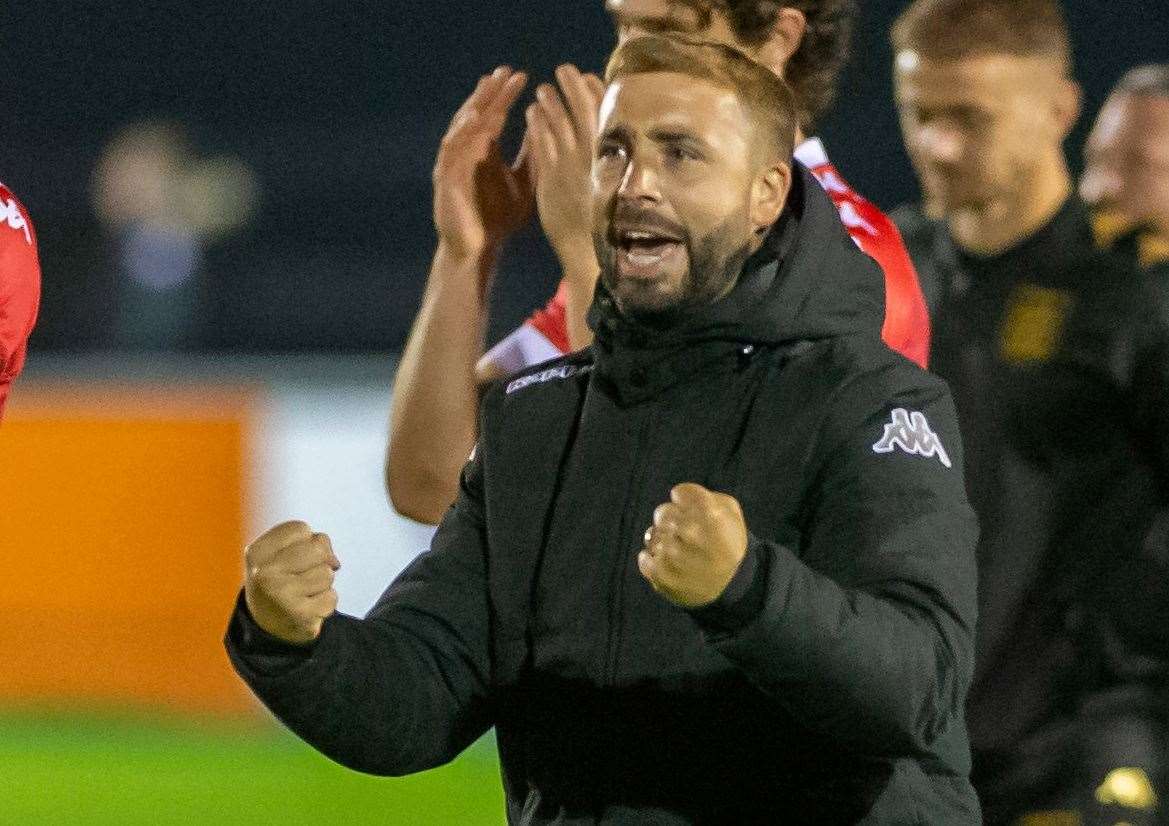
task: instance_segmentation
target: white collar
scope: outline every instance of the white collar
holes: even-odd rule
[[[794,154],[795,159],[811,170],[831,163],[819,138],[813,137],[808,139],[796,148]]]

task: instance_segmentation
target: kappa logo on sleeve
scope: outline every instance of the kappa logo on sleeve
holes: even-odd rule
[[[0,222],[6,223],[8,227],[19,232],[23,232],[26,243],[32,245],[32,239],[26,222],[16,202],[10,199],[6,200],[0,198]]]
[[[952,463],[939,438],[930,428],[926,418],[921,412],[910,412],[901,408],[892,410],[892,421],[884,426],[884,435],[872,448],[874,452],[881,454],[891,453],[899,449],[910,455],[917,455],[927,458],[937,457],[945,468],[952,468]]]

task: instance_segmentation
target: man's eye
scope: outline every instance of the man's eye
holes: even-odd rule
[[[685,161],[697,160],[699,156],[693,151],[681,146],[672,146],[667,149],[667,155],[671,160],[676,162]]]
[[[598,151],[598,157],[604,159],[621,157],[624,153],[623,148],[615,144],[602,144]]]

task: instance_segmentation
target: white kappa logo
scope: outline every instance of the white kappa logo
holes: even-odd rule
[[[32,240],[27,224],[16,203],[14,200],[0,200],[0,222],[6,223],[12,230],[23,231],[26,242],[31,246]]]
[[[920,412],[911,412],[898,407],[892,411],[892,421],[884,426],[884,435],[872,448],[874,452],[884,454],[891,453],[898,448],[910,455],[917,455],[927,458],[937,456],[945,468],[952,468],[952,463],[939,438],[930,428],[925,416]]]

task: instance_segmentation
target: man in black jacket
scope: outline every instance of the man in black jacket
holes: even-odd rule
[[[1165,287],[1169,288],[1169,64],[1140,66],[1130,71],[1117,83],[1100,111],[1085,147],[1085,167],[1079,188],[1082,198],[1093,208],[1098,241],[1152,271]]]
[[[1155,293],[1135,265],[1096,250],[1087,210],[1075,197],[1061,144],[1078,116],[1079,91],[1071,77],[1069,36],[1056,0],[916,0],[894,26],[896,95],[907,147],[921,182],[926,205],[894,212],[919,272],[934,322],[930,366],[954,392],[966,451],[968,491],[982,528],[976,669],[966,712],[975,761],[973,776],[988,824],[1006,824],[1035,811],[1064,811],[1086,823],[1151,823],[1157,775],[1164,770],[1165,656],[1169,649],[1169,547],[1166,476],[1169,465],[1169,361]]]
[[[443,764],[492,726],[496,728],[511,823],[978,824],[961,709],[972,667],[976,528],[962,485],[962,454],[945,385],[881,344],[882,277],[844,232],[831,202],[806,170],[789,166],[795,114],[784,83],[731,49],[645,36],[620,47],[610,65],[594,164],[594,235],[603,272],[590,320],[597,337],[591,348],[523,373],[485,396],[479,444],[463,472],[460,494],[431,545],[392,585],[364,621],[334,613],[333,572],[339,564],[325,537],[296,522],[279,525],[248,547],[246,584],[225,640],[238,672],[276,715],[320,751],[357,770],[397,776]],[[475,123],[499,124],[510,103],[508,72],[488,77],[456,117],[437,163],[440,178],[492,148]],[[471,174],[466,175],[464,219],[483,215]]]

